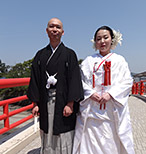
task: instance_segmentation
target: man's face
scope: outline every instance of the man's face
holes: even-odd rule
[[[64,35],[64,32],[62,23],[59,19],[55,18],[52,18],[48,23],[47,29],[46,30],[48,35],[50,39],[50,41],[60,41],[62,35]]]

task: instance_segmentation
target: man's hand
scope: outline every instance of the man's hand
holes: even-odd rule
[[[38,116],[39,107],[35,104],[34,105],[34,106],[32,110],[32,113],[34,117],[37,116]]]
[[[66,118],[67,117],[70,116],[73,112],[73,108],[74,102],[70,102],[64,107],[63,114]]]

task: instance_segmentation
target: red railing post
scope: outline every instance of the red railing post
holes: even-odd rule
[[[146,94],[146,80],[142,80],[138,82],[134,82],[132,88],[132,94],[139,95],[137,94],[144,95]]]
[[[144,85],[143,81],[140,81],[140,95],[144,95]]]
[[[5,104],[3,108],[3,112],[5,116],[6,114],[6,118],[4,120],[4,127],[10,128],[9,127],[9,115],[8,117],[9,112],[8,108],[8,104]]]
[[[136,84],[136,89],[135,94],[138,94],[139,86],[137,82]]]
[[[132,94],[135,94],[136,92],[136,83],[133,83],[132,90]]]

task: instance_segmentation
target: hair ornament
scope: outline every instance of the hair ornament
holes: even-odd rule
[[[96,47],[94,39],[91,39],[91,41],[93,44],[92,48],[96,50],[95,51],[97,50]]]
[[[114,37],[113,36],[111,48],[112,50],[115,49],[118,43],[119,43],[121,47],[122,43],[121,41],[123,40],[122,35],[119,30],[117,31],[116,31],[113,29],[112,29]],[[93,49],[97,50],[94,39],[91,39],[91,41],[93,44]]]
[[[121,41],[123,40],[122,35],[119,30],[117,31],[116,32],[113,28],[112,30],[114,35],[114,39],[113,37],[112,42],[111,48],[112,50],[115,49],[118,43],[119,43],[121,47],[122,43]]]

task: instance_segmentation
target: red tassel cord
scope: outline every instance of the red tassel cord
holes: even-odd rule
[[[93,74],[97,71],[95,71],[95,67],[97,63],[96,61],[94,64],[92,77],[92,85],[94,89],[95,87],[95,74]]]
[[[99,109],[102,110],[102,105],[103,107],[104,111],[106,107],[106,103],[103,104],[100,104],[100,105]]]
[[[104,103],[104,111],[106,107],[106,103]]]
[[[93,88],[95,88],[95,76],[93,72],[92,79]]]
[[[100,104],[100,110],[102,110],[102,105],[104,110],[106,109],[106,103],[102,104]]]
[[[102,108],[102,104],[100,104],[100,111]]]
[[[111,69],[108,70],[109,78],[109,85],[111,85]]]
[[[111,61],[108,62],[107,60],[104,65],[104,72],[105,70],[104,79],[104,86],[112,85],[111,84],[111,69],[110,71],[111,65]]]
[[[108,66],[104,65],[104,72],[105,70],[104,75],[104,86],[105,86],[109,85],[107,84],[108,82],[107,81],[107,77],[108,73],[107,75],[108,70],[107,72],[107,67]]]

